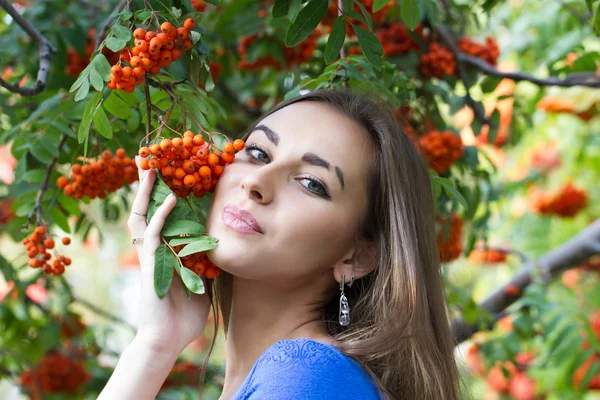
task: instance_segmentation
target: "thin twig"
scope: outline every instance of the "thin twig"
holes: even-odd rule
[[[38,31],[26,20],[21,16],[8,0],[0,0],[0,6],[6,10],[13,19],[34,41],[38,43],[38,52],[40,60],[35,86],[31,88],[21,87],[19,83],[11,84],[0,77],[0,85],[12,92],[26,96],[32,96],[37,94],[44,90],[50,66],[50,61],[52,56],[56,51],[55,47]]]
[[[46,169],[46,173],[43,181],[39,188],[36,196],[35,203],[34,207],[28,216],[26,224],[26,228],[28,228],[32,218],[35,213],[37,217],[37,225],[39,226],[43,225],[42,206],[42,198],[48,187],[49,179],[52,172],[55,164],[57,160],[58,156],[54,156]],[[62,135],[62,137],[57,148],[57,154],[60,154],[63,146],[67,139],[67,135]]]
[[[344,13],[342,0],[338,0],[337,4],[338,8],[338,17],[343,15],[343,13]],[[348,78],[349,79],[346,69],[342,67],[344,71],[344,87],[349,88]],[[342,45],[340,49],[340,59],[344,59],[345,57],[345,50],[343,44]],[[345,42],[345,38],[344,36],[344,40]]]

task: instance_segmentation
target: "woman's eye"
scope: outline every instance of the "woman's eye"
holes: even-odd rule
[[[321,183],[316,180],[312,178],[305,177],[303,178],[299,178],[300,181],[307,181],[309,182],[308,186],[303,184],[310,192],[329,199],[329,195],[325,187]],[[258,146],[254,144],[246,146],[244,150],[250,157],[259,161],[267,163],[270,161],[267,153]],[[259,157],[264,156],[265,158],[261,160]],[[258,153],[253,153],[256,151]]]
[[[307,181],[310,183],[307,185],[305,185],[310,191],[316,194],[321,195],[326,197],[330,197],[329,196],[327,192],[321,184],[315,180],[310,178],[300,178],[299,180],[303,181]]]
[[[257,159],[257,160],[265,162],[265,161],[258,159],[260,158],[255,156],[251,153],[255,150],[257,150],[259,153],[259,157],[261,154],[266,156],[266,153],[262,150],[255,146],[250,145],[252,146],[248,146],[245,148],[245,152],[253,158]],[[268,161],[268,157],[266,157],[267,162]]]

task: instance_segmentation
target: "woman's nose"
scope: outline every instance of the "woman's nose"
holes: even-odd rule
[[[240,184],[242,189],[248,198],[259,203],[268,203],[272,200],[274,188],[274,175],[264,169],[269,168],[264,166],[249,173],[241,180]]]

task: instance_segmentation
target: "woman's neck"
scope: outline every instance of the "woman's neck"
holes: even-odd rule
[[[307,304],[324,291],[317,289],[314,282],[305,286],[284,287],[286,285],[279,286],[271,282],[263,282],[244,280],[233,276],[231,310],[225,347],[226,361],[225,383],[223,393],[230,392],[235,393],[246,378],[257,360],[271,345],[278,341],[286,339],[308,338],[325,343],[332,344],[322,323],[319,311],[314,311],[314,305]]]

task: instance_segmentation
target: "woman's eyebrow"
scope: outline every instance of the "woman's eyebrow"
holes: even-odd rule
[[[317,155],[309,152],[304,154],[301,159],[303,161],[315,166],[320,166],[330,170],[330,163]],[[279,134],[275,132],[268,127],[262,124],[260,124],[254,128],[255,132],[257,130],[264,132],[268,139],[270,141],[276,146],[278,145],[280,138]],[[336,165],[335,170],[336,174],[343,190],[345,186],[344,181],[343,173],[341,169]]]

